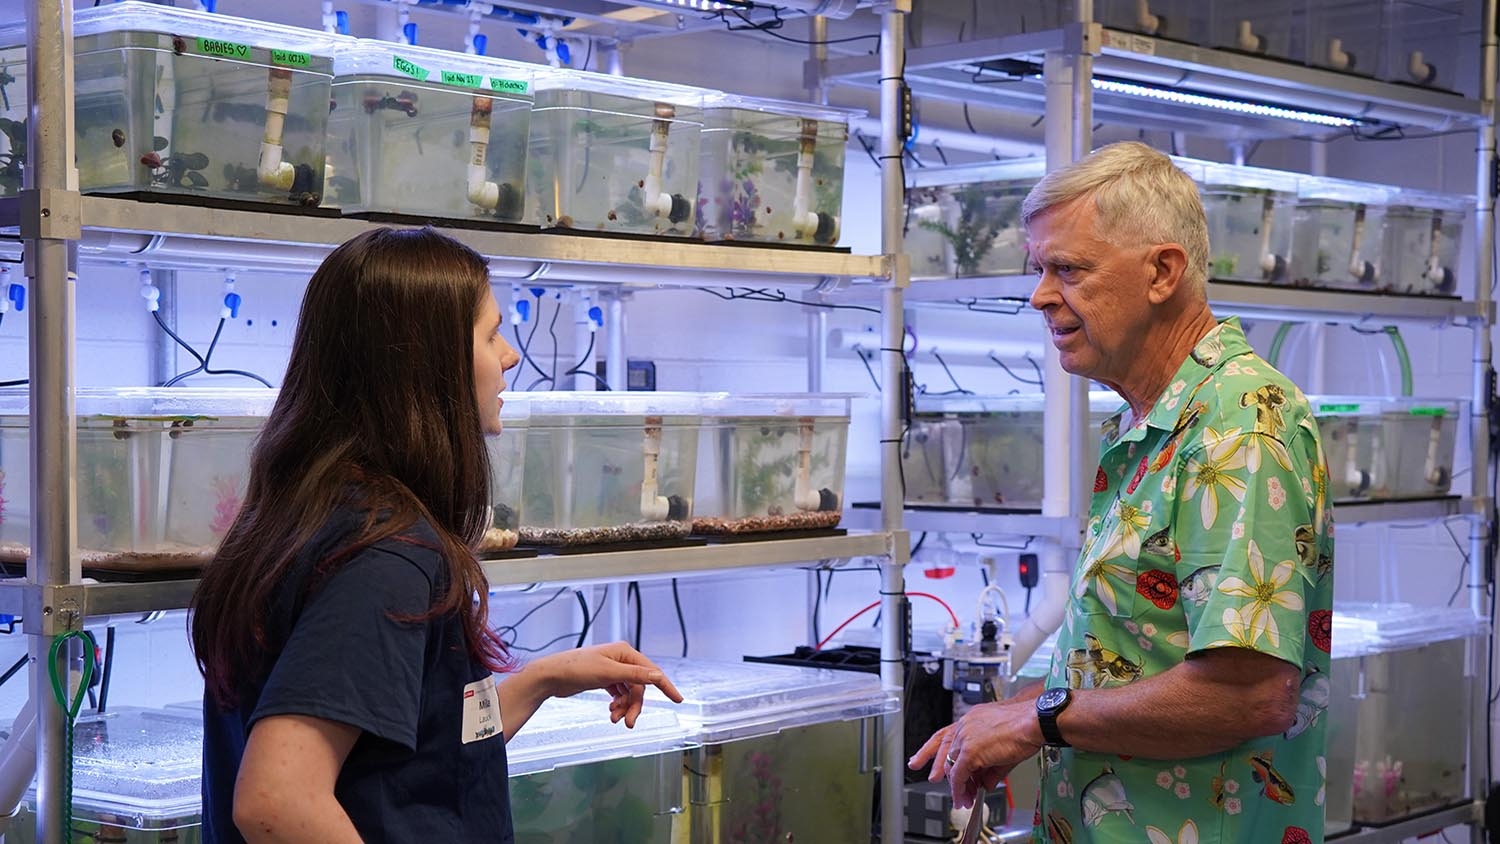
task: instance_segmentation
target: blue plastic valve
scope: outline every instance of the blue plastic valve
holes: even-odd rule
[[[204,10],[209,13],[214,13],[216,10],[216,0],[200,0]]]
[[[487,36],[482,34],[476,34],[473,38],[473,46],[476,54],[485,56],[487,47]]]
[[[230,292],[224,298],[224,306],[230,309],[230,318],[237,318],[242,299],[238,293]]]
[[[542,287],[532,287],[528,289],[534,298],[540,299],[546,293],[546,289]]]
[[[589,320],[597,326],[602,328],[603,324],[603,310],[598,306],[594,306],[589,308],[587,313]]]
[[[336,24],[336,28],[339,34],[346,35],[350,35],[350,28],[349,15],[346,10],[339,10],[335,12]]]
[[[528,322],[530,318],[530,311],[531,303],[527,300],[522,299],[515,302],[514,306],[522,322]]]
[[[558,57],[562,64],[567,65],[571,65],[571,52],[566,42],[559,39],[556,42],[556,49]]]
[[[18,312],[24,311],[25,307],[26,293],[26,288],[22,285],[18,283],[13,283],[9,284],[8,297],[13,304]]]
[[[402,29],[403,35],[408,44],[414,45],[417,44],[417,24],[413,22],[408,22]]]

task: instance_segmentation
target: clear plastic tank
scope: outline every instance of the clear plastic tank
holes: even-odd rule
[[[842,517],[850,406],[849,396],[794,395],[729,397],[704,402],[704,443],[710,450],[700,456],[693,533],[714,535],[762,533],[835,528]]]
[[[1386,212],[1381,265],[1383,273],[1382,288],[1393,292],[1435,295],[1456,295],[1457,289],[1458,257],[1467,211],[1462,198],[1406,195],[1395,200],[1401,204],[1391,206]]]
[[[545,702],[507,745],[512,811],[516,840],[525,844],[571,844],[575,842],[620,841],[635,844],[672,844],[674,824],[679,824],[683,805],[682,749],[688,734],[670,704],[653,702],[642,709],[633,730],[610,722],[604,701],[553,698]]]
[[[698,198],[703,90],[583,72],[549,74],[536,81],[527,166],[528,220],[543,226],[617,232],[689,236],[694,232]]]
[[[1096,20],[1107,27],[1168,39],[1193,43],[1207,43],[1207,5],[1196,0],[1095,0],[1094,11]]]
[[[1373,291],[1382,283],[1380,264],[1383,240],[1384,211],[1391,194],[1388,189],[1357,182],[1301,176],[1298,181],[1299,195],[1293,216],[1293,238],[1289,267],[1291,284]]]
[[[521,542],[528,545],[573,546],[679,539],[689,534],[692,525],[701,397],[694,394],[646,393],[531,393],[526,447]]]
[[[486,439],[491,474],[490,495],[492,519],[480,546],[480,553],[506,551],[518,543],[523,497],[524,462],[526,454],[526,440],[530,406],[524,395],[516,396],[506,395],[501,410],[502,432],[498,435],[490,435]]]
[[[1320,0],[1307,4],[1308,26],[1307,63],[1313,66],[1366,76],[1374,76],[1379,68],[1384,48],[1384,4],[1357,0]]]
[[[75,138],[80,187],[85,192],[162,192],[222,200],[247,200],[297,205],[316,205],[321,200],[331,73],[330,49],[334,37],[313,31],[129,1],[79,10],[75,17]],[[13,27],[0,34],[0,43],[14,45],[23,41],[23,30]],[[25,100],[24,86],[8,85],[4,99]]]
[[[1214,47],[1247,54],[1301,61],[1304,53],[1306,0],[1263,0],[1254,4],[1214,3],[1211,7],[1211,43]]]
[[[1395,457],[1391,496],[1397,498],[1416,498],[1449,494],[1452,482],[1457,428],[1465,406],[1462,402],[1400,399],[1386,402],[1383,416],[1386,443],[1394,443]]]
[[[1381,400],[1361,397],[1323,396],[1309,398],[1318,423],[1329,471],[1331,496],[1336,501],[1358,500],[1377,497],[1376,493],[1389,491],[1392,486],[1391,476],[1395,469],[1394,448],[1387,449],[1382,423]]]
[[[86,836],[89,841],[137,844],[192,844],[199,841],[202,726],[200,715],[184,709],[161,710],[119,706],[103,716],[86,713],[80,717],[74,731],[74,788],[73,823],[75,839]],[[11,820],[5,841],[29,844],[35,840],[35,787],[24,798],[22,816]]]
[[[1292,236],[1291,226],[1295,195],[1291,193],[1227,184],[1213,184],[1200,187],[1207,220],[1210,248],[1210,277],[1219,280],[1244,281],[1282,284],[1290,282],[1289,265]]]
[[[869,750],[878,742],[880,715],[894,711],[897,702],[882,691],[876,675],[747,663],[715,662],[652,657],[684,695],[684,703],[673,708],[698,747],[688,753],[684,769],[688,784],[687,818],[691,841],[752,842],[814,841],[823,844],[866,844],[870,839],[875,780]],[[668,705],[658,691],[647,689],[647,707]],[[602,701],[597,691],[583,696]]]
[[[1021,223],[1021,204],[1045,170],[1039,158],[1004,162],[926,168],[907,174],[912,184],[907,190],[906,251],[912,256],[913,278],[972,277],[1015,275],[1028,272],[1026,235]]]
[[[861,113],[799,104],[716,94],[705,100],[698,230],[706,239],[797,243],[830,246],[837,243],[841,232],[845,153],[849,121]]]
[[[1356,751],[1352,770],[1353,821],[1360,824],[1383,824],[1430,810],[1465,803],[1473,679],[1467,670],[1472,650],[1482,658],[1486,624],[1464,609],[1365,604],[1335,606],[1334,641],[1347,630],[1358,630],[1368,642],[1367,654],[1361,657],[1356,682],[1357,714]]]
[[[1336,634],[1332,638],[1330,675],[1326,679],[1304,678],[1303,685],[1305,701],[1300,702],[1313,708],[1303,717],[1314,717],[1320,699],[1326,693],[1327,750],[1325,758],[1326,787],[1324,808],[1326,833],[1331,835],[1350,829],[1353,823],[1353,773],[1358,746],[1357,739],[1359,703],[1367,693],[1360,686],[1361,658],[1369,651],[1361,632],[1355,628],[1342,627],[1335,621]]]
[[[1449,494],[1451,488],[1458,423],[1463,414],[1464,403],[1446,400],[1396,399],[1326,396],[1310,400],[1320,427],[1335,500],[1424,498]]]
[[[328,182],[324,203],[351,213],[374,211],[459,219],[520,220],[524,210],[527,141],[532,107],[531,84],[537,66],[483,57],[361,39],[340,49],[334,57],[333,109],[329,117]]]
[[[0,196],[18,195],[21,189],[26,156],[28,109],[27,93],[28,77],[24,34],[14,27],[0,28]]]
[[[194,569],[209,560],[237,515],[248,480],[250,451],[262,421],[274,403],[274,390],[168,389],[79,390],[77,396],[77,540],[85,568],[130,571]],[[27,556],[31,514],[29,470],[29,422],[26,391],[8,390],[0,394],[0,561],[21,562]]]
[[[918,488],[925,486],[927,495],[934,495],[936,486],[943,488],[942,504],[967,508],[999,507],[1028,509],[1039,507],[1043,496],[1044,436],[1044,398],[1040,393],[1005,396],[918,397],[916,424],[924,424],[927,440],[919,453],[923,461],[942,456],[941,476],[930,462],[918,467],[910,456],[903,463],[904,470],[909,464],[908,484],[915,474]],[[1090,465],[1097,464],[1099,426],[1122,407],[1122,400],[1113,392],[1099,391],[1090,394]],[[941,444],[933,444],[934,437],[942,438]]]
[[[1453,50],[1454,38],[1479,30],[1480,5],[1459,0],[1386,0],[1384,13],[1387,31],[1385,61],[1380,70],[1381,77],[1395,82],[1449,90],[1460,90],[1460,83],[1469,72],[1460,68],[1461,51]]]

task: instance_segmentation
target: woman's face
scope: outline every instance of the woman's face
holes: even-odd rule
[[[477,405],[484,432],[490,435],[501,432],[500,411],[503,401],[499,395],[506,387],[504,373],[520,363],[520,356],[506,341],[500,332],[502,323],[500,310],[492,291],[487,289],[482,298],[478,317],[474,327],[474,368]]]

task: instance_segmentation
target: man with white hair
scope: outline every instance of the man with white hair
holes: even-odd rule
[[[931,780],[950,779],[956,805],[969,805],[979,784],[992,789],[1017,765],[1041,751],[1042,785],[1033,839],[1043,842],[1100,842],[1300,844],[1323,841],[1333,541],[1324,453],[1309,404],[1298,388],[1252,351],[1237,320],[1216,321],[1206,297],[1209,248],[1204,211],[1195,184],[1164,155],[1137,142],[1107,146],[1041,180],[1022,205],[1033,265],[1040,279],[1030,302],[1043,316],[1066,371],[1109,385],[1127,405],[1103,425],[1100,462],[1067,613],[1047,681],[1027,696],[977,707],[930,739],[911,759],[912,768],[934,762]]]

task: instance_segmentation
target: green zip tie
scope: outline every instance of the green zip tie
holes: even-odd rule
[[[48,661],[50,678],[56,702],[65,714],[63,789],[61,810],[62,826],[62,840],[68,844],[73,841],[73,780],[74,726],[89,688],[94,668],[95,656],[91,640],[81,631],[70,631],[57,635],[50,649]],[[81,681],[71,703],[68,702],[65,681],[58,673],[59,653],[72,638],[80,640],[85,644],[82,649],[84,656]]]

